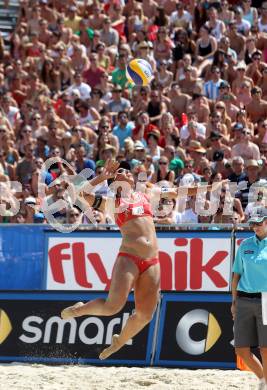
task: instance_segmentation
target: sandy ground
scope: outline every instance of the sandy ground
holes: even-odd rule
[[[222,370],[191,370],[164,368],[141,368],[77,366],[48,366],[37,364],[16,364],[0,364],[0,390],[7,390],[105,390],[143,390],[147,389],[152,390],[226,390],[234,389],[251,390],[257,389],[257,381],[251,373],[238,371]]]

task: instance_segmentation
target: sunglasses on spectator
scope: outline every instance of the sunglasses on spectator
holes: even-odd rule
[[[39,120],[42,118],[40,117],[34,117],[33,119],[34,121]]]
[[[130,171],[130,170],[123,168],[119,168],[116,172],[118,174],[122,174],[131,172]]]
[[[103,125],[102,124],[101,129],[109,129],[109,126],[107,125]]]
[[[163,161],[159,161],[159,165],[167,165],[168,163]]]

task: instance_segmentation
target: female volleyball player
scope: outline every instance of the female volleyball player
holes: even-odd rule
[[[149,194],[134,191],[134,179],[130,170],[120,167],[114,162],[108,162],[103,172],[89,183],[95,185],[104,180],[114,178],[113,184],[116,188],[115,207],[115,220],[120,229],[122,236],[122,241],[119,253],[113,269],[110,289],[107,299],[100,298],[85,303],[79,302],[72,306],[64,309],[61,314],[63,319],[88,315],[110,316],[119,312],[126,303],[130,291],[134,288],[135,312],[130,316],[120,334],[113,336],[112,344],[100,354],[99,359],[105,359],[118,350],[130,339],[143,329],[152,319],[158,301],[160,282],[160,268],[158,256],[158,247]],[[107,199],[99,195],[83,194],[89,205],[102,211],[106,208]],[[177,198],[177,189],[163,189],[157,188],[157,194],[161,197],[166,197],[170,199]],[[188,196],[196,195],[197,187],[188,188]],[[208,191],[212,190],[208,186]]]

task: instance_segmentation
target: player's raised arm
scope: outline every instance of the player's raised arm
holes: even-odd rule
[[[87,201],[90,206],[101,211],[105,211],[106,201],[107,198],[99,194],[94,194],[92,191],[94,187],[106,180],[113,178],[119,166],[119,163],[115,161],[111,160],[107,160],[105,164],[104,168],[100,175],[97,176],[88,182],[84,189],[81,193],[81,196]]]
[[[228,182],[228,180],[224,180],[219,182],[215,182],[211,185],[194,186],[190,187],[182,186],[175,188],[164,188],[157,189],[160,191],[160,195],[162,198],[173,199],[178,199],[185,196],[195,196],[198,194],[207,192],[211,192],[220,190],[220,189],[224,183]]]

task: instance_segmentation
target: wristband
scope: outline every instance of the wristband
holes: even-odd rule
[[[94,209],[98,209],[100,206],[102,202],[103,197],[101,196],[103,195],[96,194],[95,197],[94,201],[92,205],[92,206]]]

